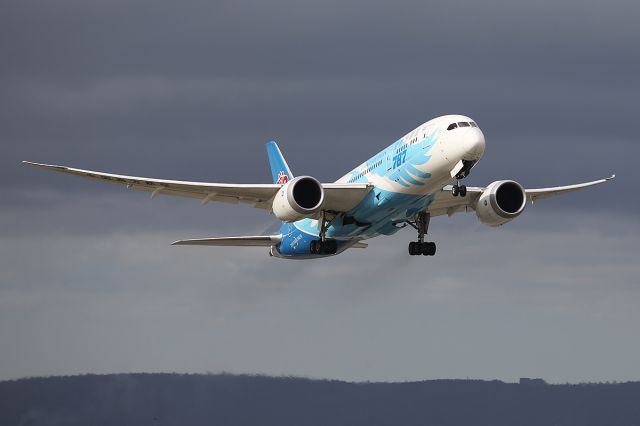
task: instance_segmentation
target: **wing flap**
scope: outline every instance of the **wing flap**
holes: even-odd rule
[[[270,246],[278,244],[282,239],[282,235],[272,235],[270,236],[246,236],[224,237],[217,237],[197,239],[193,239],[179,240],[172,243],[172,245],[188,245],[211,246]]]

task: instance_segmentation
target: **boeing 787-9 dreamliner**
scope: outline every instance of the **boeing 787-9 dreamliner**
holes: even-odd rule
[[[616,176],[579,184],[548,188],[526,189],[514,180],[498,180],[484,187],[468,187],[460,183],[484,155],[485,139],[482,131],[471,118],[460,115],[445,115],[431,120],[417,127],[334,182],[322,183],[310,176],[294,176],[276,143],[272,141],[266,144],[273,180],[273,184],[228,184],[167,180],[128,176],[29,162],[24,163],[50,170],[123,185],[130,189],[147,191],[154,197],[160,194],[195,198],[206,204],[211,201],[234,203],[247,203],[270,212],[282,221],[279,231],[272,235],[220,237],[179,240],[174,245],[228,246],[267,246],[272,256],[290,259],[309,259],[336,255],[350,248],[366,248],[368,239],[383,235],[392,235],[408,225],[417,231],[417,239],[408,244],[409,255],[433,256],[436,252],[436,243],[425,241],[431,217],[474,211],[479,221],[490,226],[500,226],[518,217],[525,209],[527,202],[562,194],[606,182]]]

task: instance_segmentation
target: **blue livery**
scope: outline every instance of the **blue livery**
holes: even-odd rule
[[[335,254],[339,254],[360,241],[381,235],[391,235],[406,226],[405,222],[427,208],[434,198],[431,194],[410,194],[386,190],[375,186],[373,190],[353,209],[334,218],[329,224],[326,230],[326,238],[335,241],[337,249]],[[358,167],[349,173],[347,183],[371,183],[373,176],[380,178],[387,178],[403,188],[414,186],[423,186],[432,175],[417,168],[425,166],[431,158],[430,152],[438,140],[439,131],[434,131],[413,143],[407,143],[403,138],[374,156],[364,164],[365,174]],[[283,237],[272,253],[280,257],[305,259],[319,257],[325,257],[332,254],[312,254],[310,248],[311,242],[319,239],[319,221],[306,218],[292,223],[283,222],[278,233]],[[267,147],[273,175],[276,180],[274,164],[283,164],[279,169],[288,168],[280,150],[275,142],[268,142]],[[272,155],[277,156],[278,161],[271,161]]]

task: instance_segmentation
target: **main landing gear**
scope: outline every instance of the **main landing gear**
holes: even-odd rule
[[[433,242],[425,242],[424,238],[427,232],[430,220],[430,214],[426,212],[421,212],[417,214],[415,222],[406,222],[418,231],[418,242],[411,241],[408,248],[409,254],[413,256],[416,255],[433,256],[436,252],[436,244]]]
[[[312,254],[322,254],[331,255],[336,254],[337,250],[337,242],[334,240],[325,240],[324,241],[320,240],[312,240],[310,244],[310,250]]]
[[[331,222],[332,221],[327,220],[325,212],[323,210],[320,220],[319,240],[312,240],[310,244],[310,252],[317,255],[322,254],[329,255],[333,255],[337,253],[337,240],[330,240],[326,239],[326,231]]]
[[[452,194],[454,197],[460,195],[461,197],[465,197],[467,193],[467,189],[466,185],[460,185],[458,180],[456,180],[456,184],[452,186]]]
[[[436,246],[434,242],[410,242],[408,251],[410,255],[418,255],[431,256],[435,255],[436,251]]]

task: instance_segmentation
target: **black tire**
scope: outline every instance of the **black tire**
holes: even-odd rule
[[[459,189],[458,185],[454,185],[452,189],[452,196],[457,197],[459,193]]]
[[[318,243],[321,241],[316,240],[312,240],[310,243],[310,252],[313,254],[319,254],[319,250]]]
[[[416,255],[416,243],[414,242],[410,242],[408,248],[409,254],[412,256]]]
[[[423,254],[424,244],[425,243],[416,242],[415,245],[415,255],[419,255],[418,256]]]
[[[324,245],[324,250],[323,250],[325,254],[336,254],[337,250],[337,241],[335,240],[325,240]]]
[[[426,250],[429,256],[434,256],[436,252],[436,245],[434,242],[430,242],[428,243],[427,244],[427,250]]]
[[[466,185],[462,185],[461,187],[460,185],[459,193],[461,197],[465,197],[467,193],[467,190]]]

